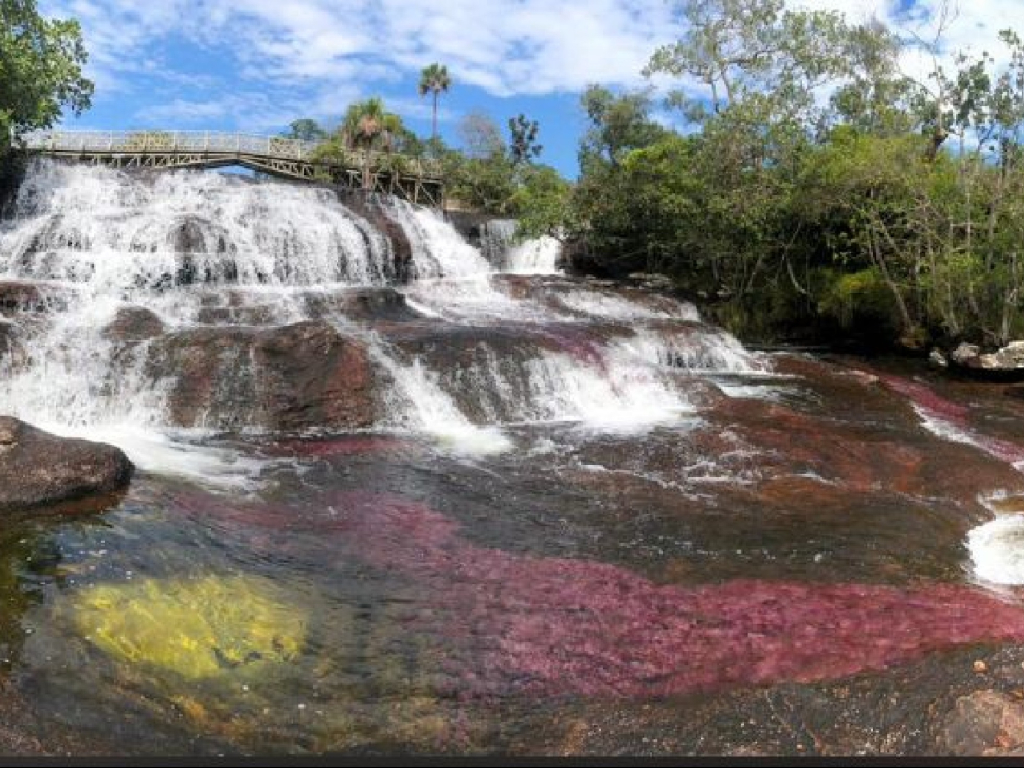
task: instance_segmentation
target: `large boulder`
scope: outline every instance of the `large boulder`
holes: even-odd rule
[[[112,341],[142,341],[162,335],[167,330],[162,320],[152,311],[143,307],[130,306],[118,309],[114,319],[103,331],[103,336]]]
[[[279,328],[227,327],[195,328],[161,337],[151,345],[147,373],[155,379],[169,381],[169,413],[174,425],[220,429],[261,428],[276,431],[337,430],[371,426],[376,416],[374,378],[365,344],[340,334],[331,324],[319,321],[306,321]]]
[[[11,417],[0,417],[0,511],[11,511],[51,505],[92,495],[112,492],[127,486],[134,467],[122,451],[112,446],[76,439],[59,438]]]

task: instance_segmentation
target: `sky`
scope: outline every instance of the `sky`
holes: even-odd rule
[[[429,137],[431,101],[416,94],[420,70],[431,62],[445,63],[453,79],[452,90],[440,100],[439,131],[448,144],[459,145],[458,121],[469,112],[482,111],[503,126],[519,112],[540,122],[541,160],[573,179],[577,174],[577,144],[586,124],[578,103],[581,91],[591,82],[621,89],[648,84],[640,72],[657,46],[676,40],[683,31],[666,0],[319,0],[40,0],[39,8],[46,16],[75,17],[81,22],[90,60],[85,71],[97,84],[92,108],[80,118],[66,117],[65,127],[112,130],[217,130],[272,134],[284,131],[292,120],[304,117],[335,124],[350,102],[376,94],[417,133]],[[947,50],[997,51],[996,32],[1010,26],[1024,34],[1024,0],[961,0],[944,39]],[[939,0],[791,0],[796,7],[842,10],[855,22],[874,16],[927,39],[934,34]],[[906,67],[922,75],[929,62],[910,53]]]

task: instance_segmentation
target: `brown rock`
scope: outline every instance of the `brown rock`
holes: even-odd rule
[[[50,505],[95,494],[108,493],[127,486],[134,467],[123,452],[113,446],[81,440],[58,438],[11,417],[0,417],[0,511],[9,511]]]
[[[162,320],[153,312],[145,307],[123,307],[117,311],[114,321],[104,329],[104,335],[107,339],[115,341],[142,341],[162,335],[165,331],[165,326]]]
[[[0,315],[12,316],[18,314],[34,312],[61,311],[66,308],[67,297],[65,292],[49,288],[43,288],[33,283],[17,281],[0,281]]]
[[[172,421],[179,426],[224,429],[258,427],[271,430],[346,429],[370,426],[375,418],[374,379],[365,345],[356,340],[344,337],[327,322],[307,321],[280,328],[195,328],[162,337],[151,346],[148,370],[151,377],[171,379],[169,404]]]
[[[258,368],[257,397],[267,425],[279,430],[298,430],[313,427],[346,428],[370,426],[374,420],[373,379],[366,350],[362,344],[341,336],[329,323],[308,321],[261,333],[256,341],[255,357]]]
[[[1024,705],[1003,693],[991,690],[984,690],[958,698],[955,708],[946,717],[939,735],[939,748],[943,753],[961,756],[1010,754],[1024,748]]]

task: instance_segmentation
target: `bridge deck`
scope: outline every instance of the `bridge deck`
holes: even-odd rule
[[[319,150],[321,143],[281,137],[206,131],[36,131],[22,136],[25,149],[33,153],[125,168],[156,168],[219,167],[236,164],[280,177],[312,181],[326,181],[347,188],[398,195],[414,202],[437,206],[443,205],[443,180],[436,163],[395,153],[348,151],[340,161],[323,157]]]

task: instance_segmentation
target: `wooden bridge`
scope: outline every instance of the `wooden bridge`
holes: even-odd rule
[[[444,202],[444,183],[437,163],[396,153],[353,149],[342,152],[342,157],[326,152],[324,144],[282,137],[202,131],[53,131],[33,131],[22,136],[23,147],[31,153],[80,162],[130,169],[216,168],[237,165],[281,178],[330,183],[346,189],[396,195],[419,204],[442,207]]]

